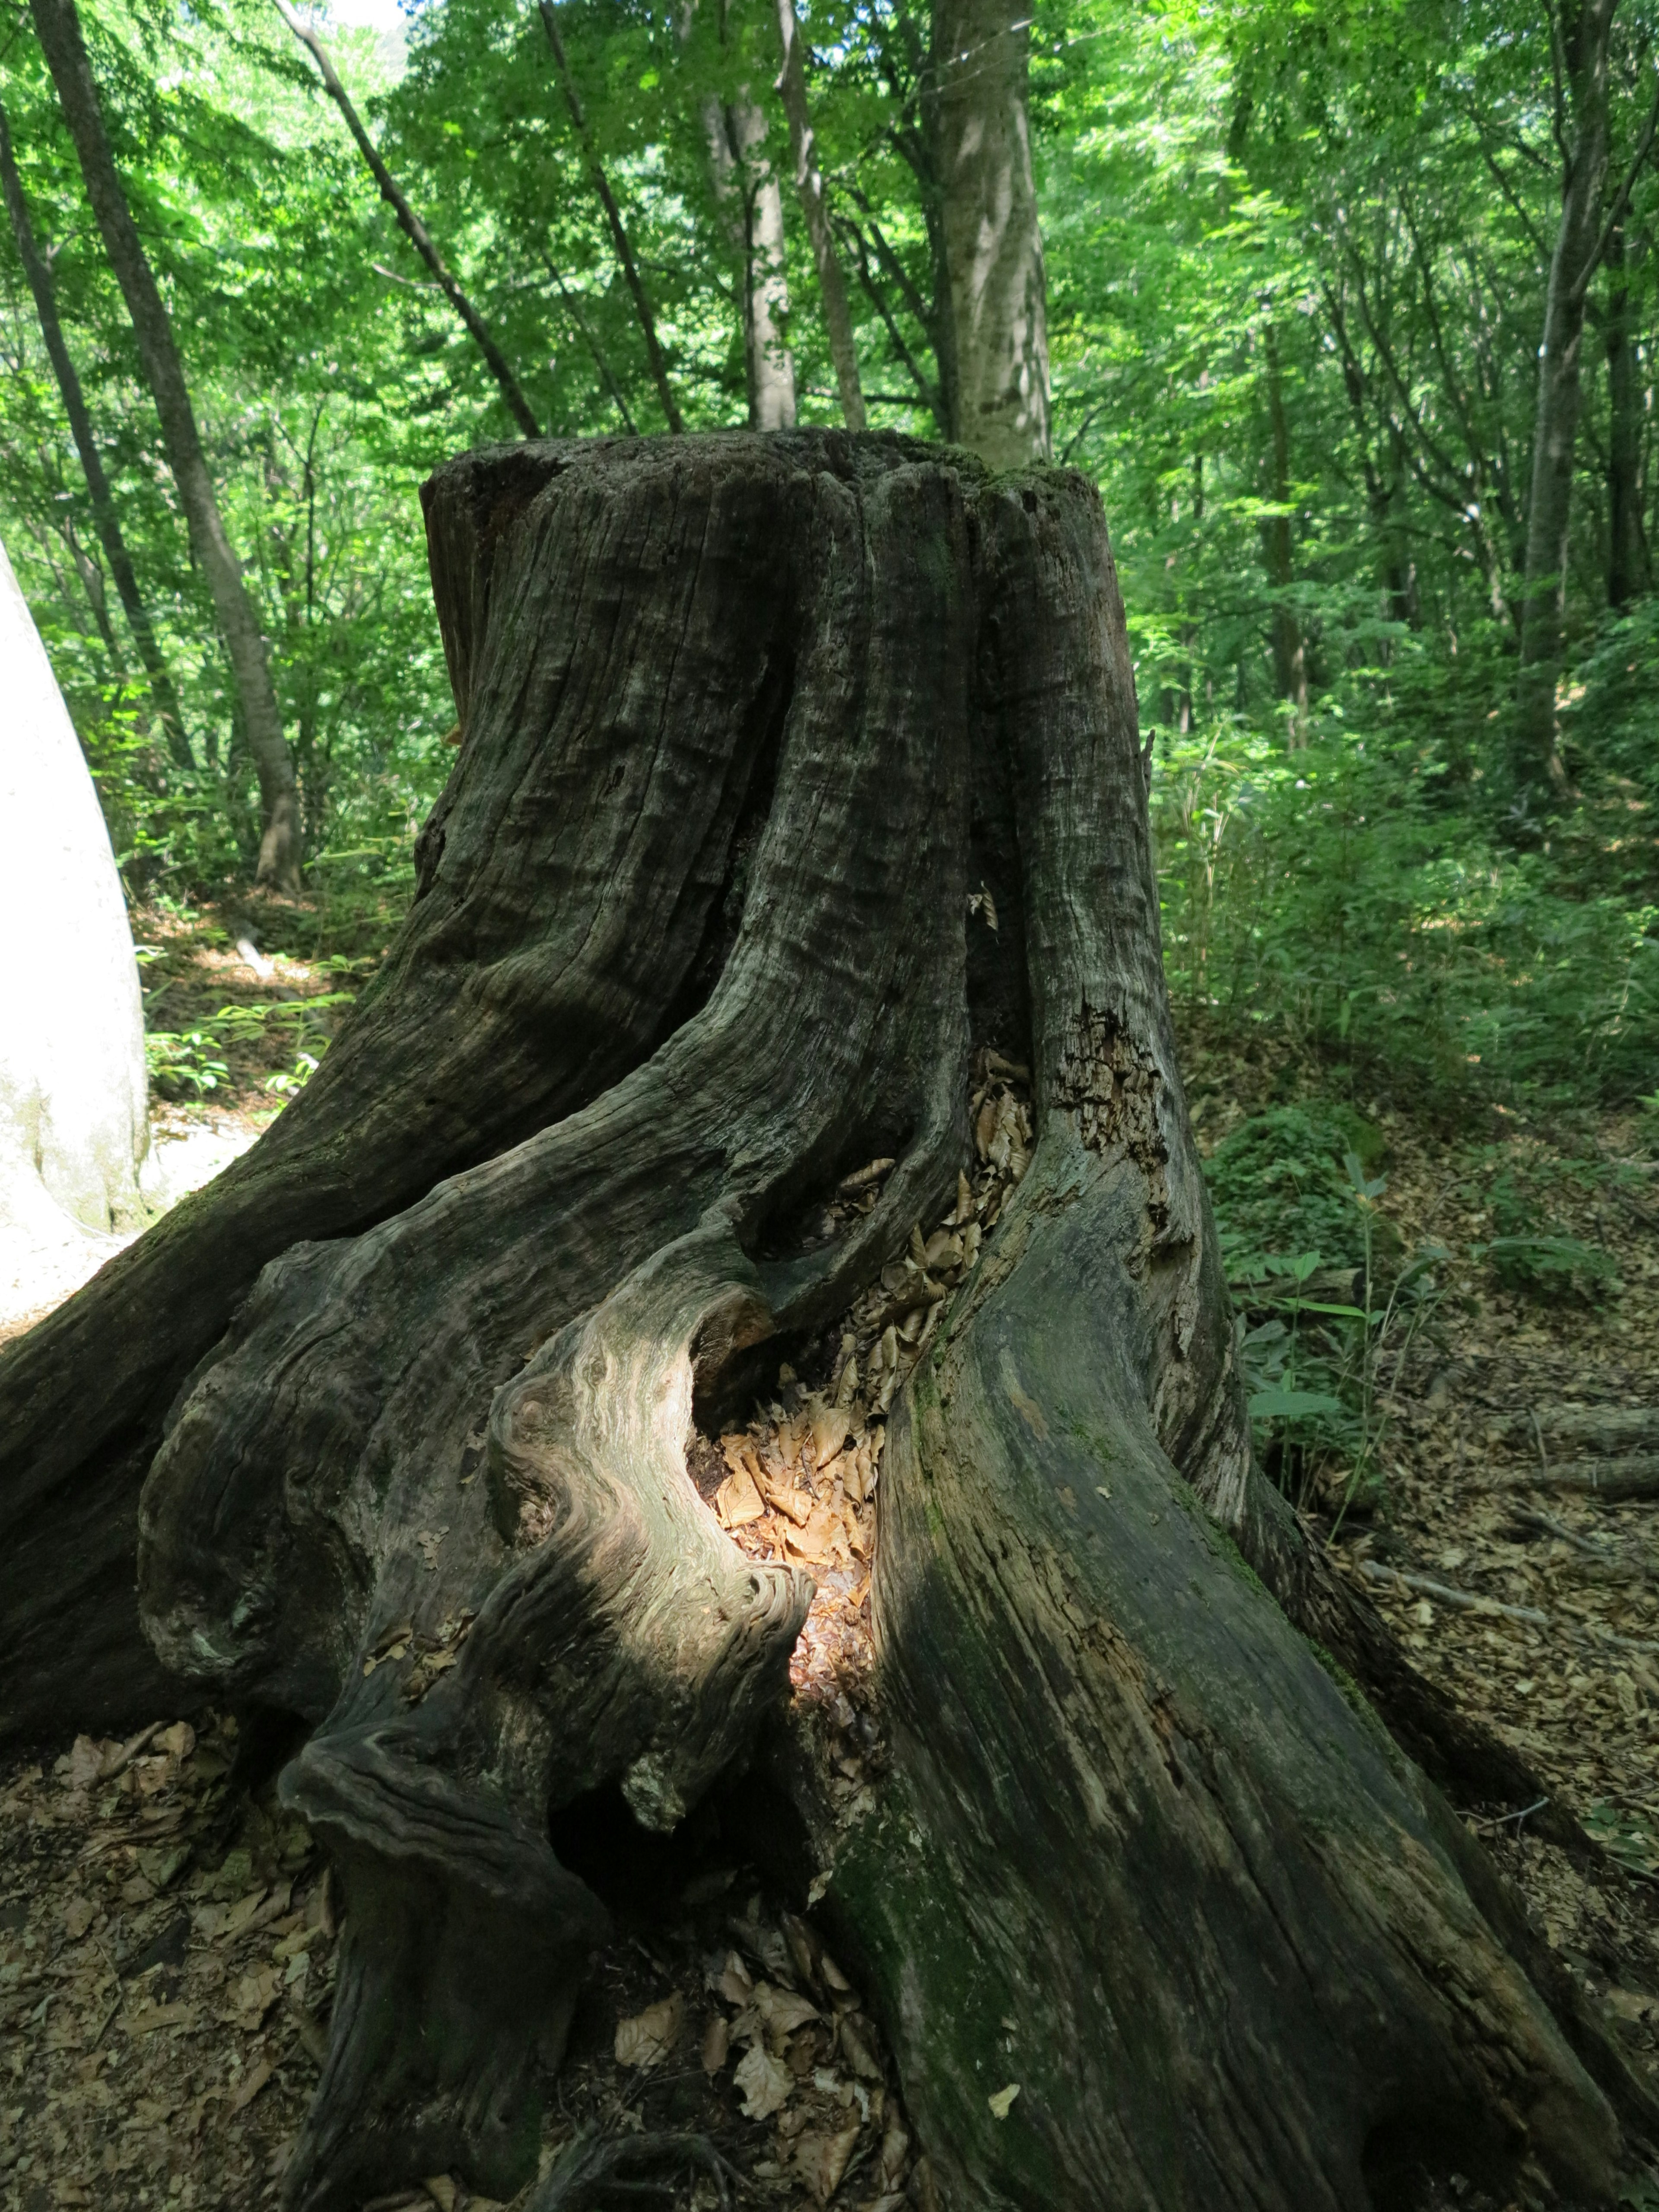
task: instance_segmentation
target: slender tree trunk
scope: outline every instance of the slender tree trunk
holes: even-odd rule
[[[768,129],[763,112],[746,98],[726,103],[711,94],[702,105],[714,196],[724,216],[736,265],[742,309],[749,428],[772,430],[793,428],[797,415],[793,359],[784,335],[789,310],[781,194],[774,169],[760,149]]]
[[[539,427],[515,375],[489,326],[447,265],[425,227],[390,173],[337,73],[325,46],[310,27],[298,20],[282,0],[274,3],[294,37],[312,54],[328,94],[340,111],[381,195],[477,346],[501,391],[507,407],[526,438],[539,437]]]
[[[141,357],[158,412],[169,463],[194,548],[205,574],[230,665],[260,790],[262,829],[257,880],[291,892],[301,887],[301,833],[293,757],[286,742],[260,623],[222,520],[204,453],[171,324],[138,236],[112,157],[74,0],[30,0],[31,10],[78,157],[93,210],[131,316]]]
[[[1621,221],[1613,230],[1606,258],[1609,271],[1609,296],[1605,334],[1609,404],[1607,466],[1608,530],[1607,599],[1610,607],[1620,611],[1650,588],[1651,573],[1644,526],[1643,446],[1643,406],[1638,376],[1626,227]]]
[[[166,743],[180,766],[194,767],[194,758],[169,671],[137,580],[78,379],[58,315],[52,274],[35,241],[4,110],[0,106],[0,180],[19,254],[35,303],[42,335],[88,484],[97,531],[138,653]]]
[[[789,126],[795,184],[813,253],[828,341],[846,428],[855,432],[866,428],[866,416],[846,285],[836,249],[807,96],[803,42],[792,0],[776,0],[782,64],[777,84]]]
[[[621,210],[595,148],[550,0],[539,0],[539,11],[576,137],[605,216],[614,249],[639,321],[652,375],[670,432],[683,434],[684,428],[658,336],[654,313],[634,255]]]
[[[1035,192],[1027,106],[1030,15],[1000,0],[934,0],[930,71],[935,82],[937,168],[957,385],[956,436],[994,467],[1006,468],[1047,458],[1050,450],[1050,408],[1043,257]]]
[[[1559,12],[1562,70],[1568,97],[1560,216],[1548,277],[1544,329],[1539,356],[1534,443],[1527,522],[1519,676],[1510,767],[1517,790],[1541,792],[1565,781],[1557,744],[1556,690],[1560,668],[1586,296],[1602,246],[1603,202],[1610,156],[1609,44],[1617,0],[1569,0]]]
[[[202,1692],[299,1715],[314,1731],[280,1784],[330,1850],[347,1906],[328,2057],[283,2182],[290,2212],[337,2212],[441,2171],[506,2198],[535,2176],[537,2056],[556,2063],[603,1911],[552,1847],[550,1819],[596,1799],[665,1834],[755,1746],[797,1802],[832,1940],[876,1995],[944,2200],[1028,2212],[1349,2212],[1407,2203],[1401,2163],[1498,2193],[1550,2185],[1600,2204],[1620,2172],[1620,2115],[1650,2129],[1656,2103],[1437,1792],[1387,1737],[1361,1684],[1413,1750],[1503,1797],[1525,1771],[1433,1697],[1255,1471],[1217,1247],[1172,1051],[1127,631],[1095,490],[1056,471],[1000,483],[921,442],[801,432],[488,451],[443,469],[425,489],[429,556],[465,744],[420,849],[418,896],[379,980],[309,1087],[253,1150],[0,1362],[0,1695],[60,1730],[143,1686],[114,1677],[86,1577],[143,1473],[137,1579],[155,1649]],[[867,1714],[884,1754],[856,1812],[830,1790],[836,1721],[787,1669],[802,1621],[845,1617],[853,1585],[738,1550],[692,1480],[723,1425],[791,1359],[842,1341],[854,1340],[811,1424],[813,1468],[881,1451]]]
[[[1287,597],[1293,581],[1293,539],[1290,512],[1291,486],[1288,423],[1284,398],[1282,369],[1274,326],[1269,322],[1265,335],[1273,501],[1280,511],[1261,525],[1268,581],[1276,597],[1272,616],[1272,640],[1276,695],[1292,704],[1288,736],[1293,748],[1305,743],[1308,702],[1305,644],[1300,625]]]

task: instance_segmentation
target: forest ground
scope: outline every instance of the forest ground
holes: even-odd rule
[[[1376,1475],[1340,1517],[1341,1468],[1316,1468],[1305,1503],[1424,1671],[1525,1754],[1546,1796],[1570,1808],[1608,1851],[1592,1878],[1521,1819],[1468,1814],[1553,1946],[1606,2007],[1642,2063],[1659,2066],[1659,1600],[1654,1503],[1483,1486],[1549,1462],[1548,1422],[1564,1408],[1659,1409],[1657,1188],[1632,1173],[1651,1137],[1632,1117],[1577,1109],[1555,1129],[1495,1107],[1450,1128],[1384,1097],[1366,1106],[1386,1145],[1379,1209],[1407,1252],[1435,1241],[1448,1251],[1435,1303],[1403,1355],[1380,1363],[1371,1415]],[[289,1745],[266,1730],[199,1711],[127,1741],[43,1744],[0,1766],[0,2205],[5,2212],[261,2206],[270,2202],[315,2077],[333,1975],[336,1930],[331,1888],[302,1826],[281,1816],[271,1787]],[[695,2130],[746,2179],[745,2203],[933,2209],[879,2039],[780,1867],[748,1865],[725,1848],[716,1808],[669,1847],[614,1835],[570,1840],[618,1914],[549,2105],[547,2160],[579,2130]],[[137,916],[161,1096],[155,1114],[158,1157],[187,1160],[179,1188],[258,1135],[300,1063],[372,969],[397,918],[393,896],[366,901],[149,910]],[[1552,1226],[1608,1255],[1617,1283],[1505,1289],[1479,1258],[1495,1162],[1551,1190]],[[1316,1097],[1322,1072],[1272,1045],[1188,1024],[1182,1061],[1205,1150],[1261,1109]],[[848,1707],[841,1767],[851,1817],[878,1755]],[[688,2156],[675,2202],[707,2211],[721,2201],[718,2176]],[[466,2206],[452,2176],[380,2204]],[[849,1517],[850,1543],[848,1618],[856,1618],[860,1540]],[[816,1505],[799,1534],[773,1518],[795,1550],[825,1516]]]

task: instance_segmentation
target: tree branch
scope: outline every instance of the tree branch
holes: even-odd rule
[[[659,401],[671,433],[683,434],[684,424],[673,392],[656,329],[654,315],[635,258],[619,208],[593,144],[550,0],[539,0],[539,10],[572,122],[594,186],[602,204],[618,261],[635,305]]]
[[[1641,138],[1608,213],[1590,258],[1573,289],[1571,296],[1575,304],[1583,303],[1591,279],[1603,260],[1614,231],[1625,216],[1634,182],[1653,145],[1656,130],[1659,128],[1659,76],[1656,75],[1654,98]]]
[[[325,46],[313,31],[293,14],[284,0],[272,2],[295,38],[308,50],[317,64],[325,89],[337,105],[385,200],[392,208],[399,225],[431,270],[434,280],[472,336],[498,384],[509,410],[526,437],[535,440],[541,431],[513,371],[485,321],[448,269],[430,235],[387,168],[337,73]]]

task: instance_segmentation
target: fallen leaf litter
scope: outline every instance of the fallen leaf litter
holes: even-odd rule
[[[252,1795],[233,1789],[239,1724],[226,1717],[149,1729],[125,1745],[79,1739],[48,1773],[34,1764],[6,1774],[0,1790],[0,1841],[9,1873],[0,1911],[0,2063],[10,2096],[0,2107],[0,2203],[9,2212],[94,2203],[104,2212],[272,2203],[323,2056],[337,1938],[328,1878],[303,1826],[274,1814],[269,1783]],[[742,2171],[750,2193],[788,2207],[933,2205],[926,2160],[917,2166],[881,2033],[807,1917],[781,1911],[757,1887],[733,1910],[738,1868],[695,1875],[670,1925],[620,1929],[596,1967],[553,2098],[542,2172],[581,2135],[696,2130]],[[846,1316],[832,1374],[812,1389],[784,1368],[777,1397],[703,1459],[703,1487],[724,1525],[750,1556],[806,1565],[817,1590],[790,1669],[795,1693],[831,1731],[830,1791],[844,1822],[867,1810],[880,1753],[870,1705],[869,1586],[885,1417],[1028,1163],[1032,1133],[1024,1068],[981,1052],[971,1105],[977,1158],[945,1219],[884,1270]],[[363,1668],[416,1660],[404,1695],[416,1698],[456,1657],[472,1622],[462,1613],[426,1639],[400,1620],[379,1638]],[[375,2205],[489,2212],[455,2176],[434,2176]],[[828,1210],[830,1227],[872,1207],[895,1162],[879,1158],[846,1178]],[[687,2170],[687,2204],[713,2208],[716,2185]],[[422,1540],[429,1559],[447,1531]]]

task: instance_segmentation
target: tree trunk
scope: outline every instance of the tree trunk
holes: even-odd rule
[[[745,97],[729,103],[711,94],[702,105],[714,196],[724,216],[733,253],[742,309],[749,428],[758,431],[792,428],[797,417],[793,362],[785,335],[789,310],[781,198],[775,170],[760,149],[767,132],[763,111]]]
[[[1569,137],[1564,140],[1561,213],[1548,278],[1543,337],[1539,356],[1534,442],[1527,525],[1519,672],[1511,760],[1511,776],[1518,792],[1540,793],[1565,781],[1557,744],[1556,690],[1560,665],[1586,295],[1601,252],[1603,198],[1610,157],[1609,44],[1617,0],[1582,0],[1561,10],[1562,66],[1567,94]]]
[[[1399,2154],[1497,2185],[1540,2174],[1593,2202],[1611,2195],[1626,2114],[1652,2108],[1435,1790],[1387,1738],[1343,1667],[1374,1683],[1401,1732],[1435,1758],[1471,1748],[1255,1473],[1214,1238],[1173,1057],[1126,630],[1097,495],[1080,477],[1041,471],[1005,479],[914,441],[799,433],[493,449],[446,467],[424,489],[431,566],[465,743],[421,848],[416,902],[380,976],[309,1087],[252,1152],[0,1365],[2,1670],[65,1727],[96,1702],[72,1605],[18,1633],[17,1530],[27,1522],[35,1577],[58,1586],[64,1516],[144,1467],[138,1577],[145,1626],[163,1660],[204,1692],[298,1713],[315,1731],[282,1784],[332,1853],[348,1909],[328,2060],[284,2185],[290,2207],[324,2212],[447,2167],[503,2197],[534,2172],[536,2058],[556,2059],[603,1913],[549,1844],[549,1817],[605,1790],[668,1831],[761,1734],[816,1839],[825,1913],[882,1995],[909,2101],[948,2201],[1065,2212],[1388,2207]],[[813,1587],[799,1568],[744,1557],[705,1505],[689,1470],[782,1355],[810,1370],[829,1334],[842,1386],[814,1403],[830,1451],[886,1407],[869,1693],[888,1751],[868,1806],[832,1816],[823,1710],[787,1672]],[[966,1182],[977,1151],[1006,1173],[1000,1218]]]
[[[1609,272],[1609,295],[1605,335],[1609,405],[1607,465],[1608,523],[1607,599],[1610,607],[1620,611],[1650,588],[1651,573],[1643,521],[1643,405],[1634,349],[1638,335],[1632,310],[1626,227],[1622,221],[1613,228],[1606,257]]]
[[[1308,698],[1305,643],[1289,593],[1294,579],[1288,427],[1284,396],[1282,371],[1274,326],[1269,322],[1265,337],[1273,476],[1273,498],[1279,512],[1261,524],[1268,580],[1274,594],[1272,618],[1272,641],[1276,696],[1291,703],[1288,738],[1293,749],[1306,742]]]
[[[74,0],[30,0],[31,11],[76,152],[95,218],[131,318],[143,365],[157,408],[167,456],[194,549],[206,574],[259,784],[263,823],[257,880],[291,891],[301,885],[301,829],[293,757],[285,739],[260,624],[224,525],[202,447],[171,324],[139,239],[112,157]]]
[[[777,86],[789,125],[795,183],[813,252],[827,336],[846,428],[861,432],[867,423],[847,290],[836,249],[808,101],[802,40],[793,0],[776,0],[782,63]]]
[[[0,874],[0,933],[10,951],[0,970],[0,1322],[41,1304],[11,1278],[30,1252],[52,1266],[52,1247],[78,1242],[72,1224],[104,1234],[136,1227],[143,1217],[136,1174],[149,1142],[142,1006],[125,905],[102,812],[50,663],[2,546],[0,552],[0,817],[8,825],[8,860]]]
[[[42,334],[87,482],[99,536],[144,671],[150,694],[168,749],[182,767],[195,765],[173,680],[136,578],[80,384],[58,319],[51,272],[36,244],[3,108],[0,106],[0,180],[19,254],[35,304]]]
[[[1030,16],[1000,0],[933,0],[931,73],[938,82],[933,114],[956,381],[956,436],[995,469],[1047,458],[1050,449],[1050,410],[1043,259],[1033,175],[1027,106]]]
[[[514,374],[488,325],[448,268],[432,238],[393,177],[368,133],[335,69],[326,46],[313,30],[298,19],[281,0],[276,0],[277,10],[293,35],[312,55],[328,94],[336,104],[385,201],[478,348],[496,381],[508,410],[525,437],[532,439],[539,435],[538,425]]]

